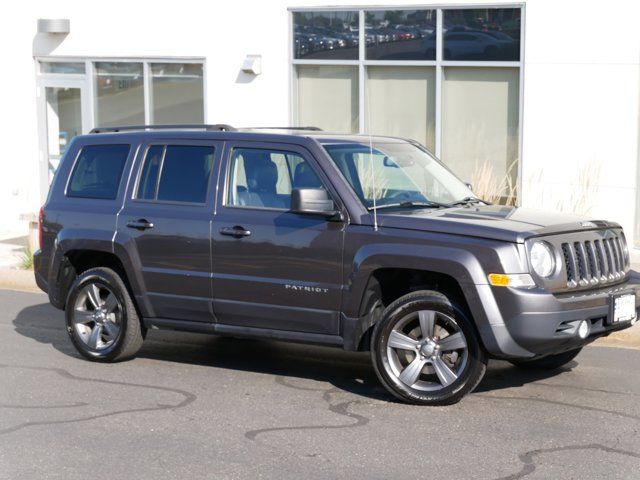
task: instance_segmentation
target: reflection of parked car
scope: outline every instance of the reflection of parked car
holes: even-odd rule
[[[460,59],[474,59],[478,58],[489,59],[499,59],[505,56],[509,52],[511,52],[516,43],[514,39],[503,33],[494,31],[489,32],[475,31],[460,31],[453,30],[445,32],[443,40],[443,50],[444,58],[453,60]],[[434,34],[422,40],[422,47],[427,56],[435,54],[436,42],[436,35]]]

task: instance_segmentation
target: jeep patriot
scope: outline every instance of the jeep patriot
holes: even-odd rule
[[[488,358],[502,358],[524,368],[557,368],[572,360],[586,343],[636,322],[640,281],[630,269],[629,252],[621,226],[609,221],[486,203],[475,197],[471,189],[422,146],[413,141],[389,137],[329,134],[315,129],[237,129],[224,125],[108,127],[75,138],[65,153],[40,213],[40,248],[34,257],[36,281],[55,307],[64,310],[69,337],[80,354],[92,361],[111,362],[133,358],[150,328],[311,343],[370,353],[373,367],[383,387],[400,400],[414,404],[437,405],[452,404],[474,389],[484,376]]]

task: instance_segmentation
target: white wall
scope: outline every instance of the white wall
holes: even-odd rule
[[[640,31],[637,27],[637,20],[640,16],[640,1],[621,1],[599,2],[536,0],[527,3],[526,12],[523,161],[523,204],[548,209],[573,206],[595,218],[611,219],[622,223],[630,240],[633,236],[636,213],[636,194],[638,155],[640,71]],[[588,190],[583,189],[584,177],[589,177],[592,185]]]
[[[19,213],[37,209],[40,201],[37,185],[38,154],[33,46],[44,47],[51,55],[124,57],[171,56],[206,57],[207,67],[207,122],[229,123],[237,126],[289,124],[288,7],[324,5],[322,0],[288,0],[216,2],[185,0],[178,2],[136,2],[116,0],[105,6],[85,1],[65,0],[37,0],[2,6],[4,22],[0,35],[3,54],[0,89],[0,127],[5,137],[0,179],[0,234],[23,226],[16,220]],[[638,156],[640,69],[640,32],[635,23],[640,15],[640,2],[616,0],[605,2],[534,0],[526,2],[523,152],[523,205],[546,208],[568,207],[571,202],[595,217],[615,219],[624,225],[628,236],[632,237],[636,207],[636,184]],[[35,37],[37,18],[70,18],[72,32],[54,49]],[[239,71],[246,54],[263,55],[263,74],[252,79]],[[579,174],[588,167],[600,173],[589,195],[581,195]],[[409,0],[399,1],[362,2],[331,0],[332,5],[409,4]],[[438,5],[461,2],[439,1]]]

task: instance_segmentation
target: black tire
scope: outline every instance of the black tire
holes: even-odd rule
[[[510,360],[510,363],[520,368],[527,369],[541,369],[550,370],[557,369],[565,365],[574,359],[581,351],[582,347],[553,355],[546,356],[541,358],[530,360]]]
[[[116,362],[133,358],[142,346],[145,332],[130,294],[124,282],[116,272],[108,268],[100,267],[85,271],[75,280],[71,287],[66,301],[65,312],[68,333],[74,346],[80,354],[91,361],[104,362]],[[118,333],[110,340],[105,343],[103,348],[91,348],[75,326],[74,315],[78,315],[76,308],[77,303],[84,301],[78,297],[94,285],[97,286],[102,292],[106,291],[114,294],[118,304],[115,309],[114,318],[117,314],[117,322],[112,322],[119,327]],[[95,323],[88,322],[87,328]],[[93,313],[88,310],[85,315]]]
[[[423,290],[410,293],[396,300],[385,309],[373,332],[371,343],[372,362],[377,375],[382,384],[390,393],[403,402],[422,405],[449,405],[457,402],[474,389],[481,381],[486,370],[486,355],[480,343],[474,325],[458,305],[439,292]],[[446,386],[441,382],[439,389],[428,391],[421,389],[418,384],[429,384],[421,380],[425,377],[425,368],[421,367],[418,374],[418,381],[409,386],[394,373],[393,360],[389,355],[388,341],[393,329],[421,311],[435,312],[434,318],[441,318],[447,321],[454,320],[459,333],[463,334],[466,341],[466,349],[459,358],[465,355],[465,362],[458,367],[457,378]],[[423,352],[419,349],[413,353],[414,361]],[[432,376],[439,377],[435,372]],[[447,337],[442,337],[439,341]],[[437,384],[433,383],[437,389]]]

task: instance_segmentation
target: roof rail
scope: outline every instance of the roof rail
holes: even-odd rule
[[[250,127],[242,128],[242,130],[292,130],[296,131],[300,130],[317,131],[322,131],[322,129],[318,127],[314,126],[305,126],[301,127]]]
[[[224,124],[214,124],[210,125],[204,124],[183,124],[181,125],[135,125],[93,128],[90,132],[91,134],[106,133],[141,130],[161,130],[190,129],[203,129],[209,131],[237,131],[234,127]]]

